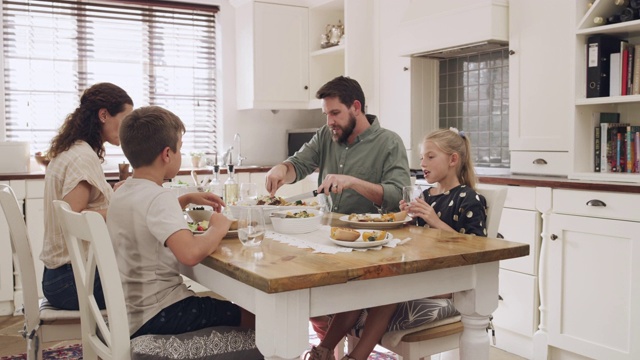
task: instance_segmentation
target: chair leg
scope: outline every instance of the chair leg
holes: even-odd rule
[[[43,351],[44,350],[42,347],[39,340],[40,338],[40,334],[38,331],[31,340],[27,338],[27,349],[26,354],[27,360],[44,360]]]
[[[97,360],[98,358],[97,353],[96,353],[94,348],[90,345],[90,340],[85,340],[84,337],[82,342],[83,350],[83,360]]]

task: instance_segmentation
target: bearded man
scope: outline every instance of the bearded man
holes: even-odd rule
[[[371,213],[399,211],[399,203],[402,198],[402,187],[410,184],[410,173],[406,150],[402,140],[397,134],[387,129],[382,128],[376,116],[365,114],[365,99],[363,91],[358,82],[347,77],[340,76],[323,85],[316,94],[316,98],[321,99],[323,112],[326,116],[327,122],[320,130],[291,157],[271,169],[267,174],[265,187],[273,197],[277,189],[286,184],[295,183],[315,171],[319,171],[317,191],[331,196],[333,206],[331,211],[345,214],[356,213]]]

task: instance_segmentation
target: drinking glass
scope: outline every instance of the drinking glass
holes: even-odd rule
[[[252,200],[257,200],[257,184],[253,183],[241,183],[240,186],[240,192],[239,196],[241,201],[246,202]]]
[[[412,202],[418,199],[424,199],[423,191],[421,186],[417,185],[412,185],[410,186],[404,186],[403,189],[403,199],[407,204],[411,205],[411,201]],[[416,214],[408,213],[409,216],[413,217]]]
[[[265,230],[265,220],[262,207],[256,206],[241,206],[239,210],[238,223],[238,236],[242,244],[249,247],[258,246],[264,238]]]

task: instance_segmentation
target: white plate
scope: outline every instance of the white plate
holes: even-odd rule
[[[226,238],[237,238],[238,236],[238,230],[229,230],[225,236],[223,237]],[[193,234],[202,234],[206,231],[199,231],[195,230],[197,231],[192,231]]]
[[[383,222],[375,222],[353,221],[349,221],[349,215],[343,215],[338,219],[351,225],[349,226],[356,227],[366,229],[388,229],[400,227],[407,222],[412,220],[412,218],[408,216],[403,221]],[[365,214],[371,217],[380,217],[380,214]]]
[[[352,242],[350,241],[344,241],[336,240],[332,238],[328,238],[335,244],[345,247],[358,248],[367,248],[379,246],[384,245],[390,241],[394,237],[388,232],[385,239],[376,241],[363,241],[361,235],[358,240]],[[363,230],[357,230],[362,234]]]

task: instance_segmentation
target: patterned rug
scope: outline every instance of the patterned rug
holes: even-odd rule
[[[82,349],[81,344],[75,344],[73,345],[49,349],[44,349],[43,360],[57,360],[61,359],[70,360],[83,360]],[[4,356],[0,358],[0,360],[26,360],[26,354],[17,354],[19,355]]]
[[[83,360],[81,343],[68,346],[49,349],[44,350],[44,360],[58,360],[62,359],[67,360]],[[398,360],[395,354],[377,346],[373,353],[369,356],[368,360]],[[26,360],[26,354],[20,354],[14,355],[0,357],[0,360]],[[319,344],[319,340],[313,330],[310,330],[309,339],[310,346]]]

